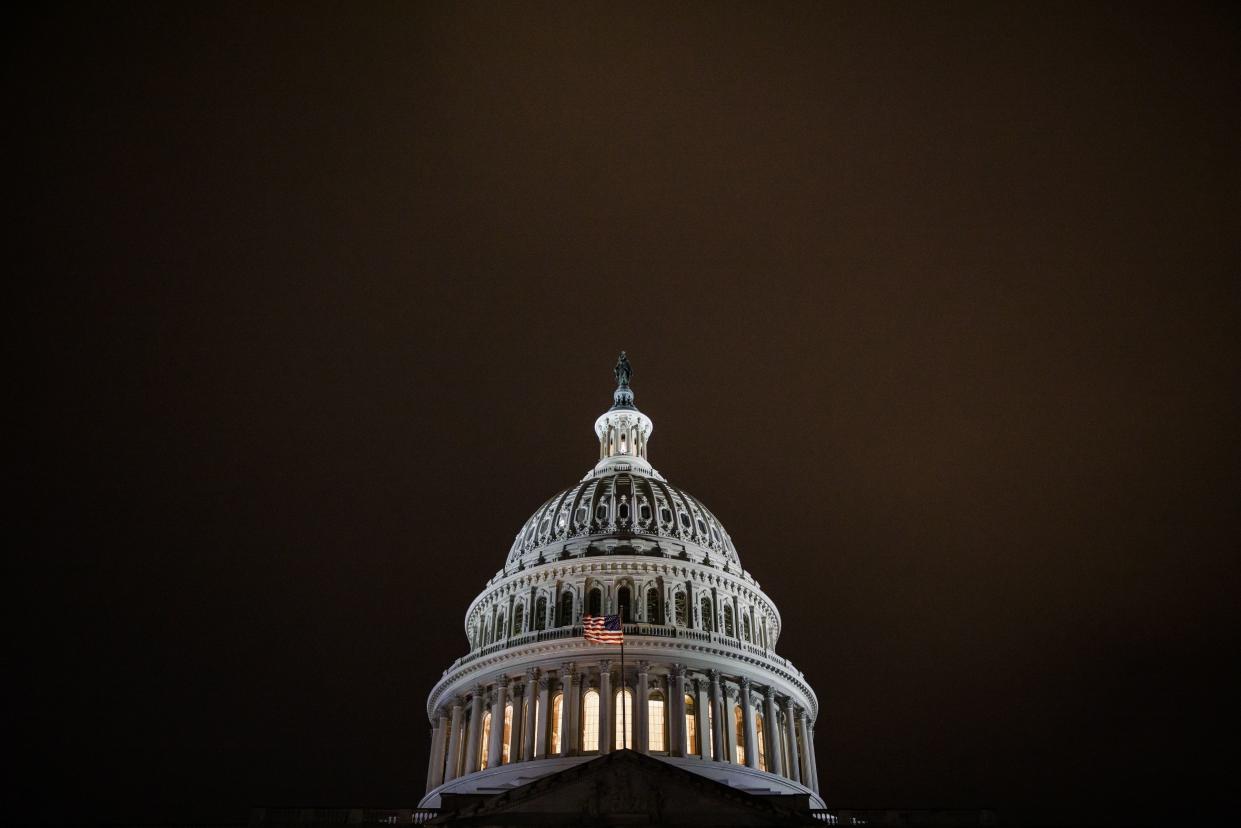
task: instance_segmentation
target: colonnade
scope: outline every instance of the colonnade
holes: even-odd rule
[[[745,676],[726,676],[715,670],[689,672],[683,665],[627,664],[623,676],[616,660],[609,658],[588,662],[566,662],[554,670],[529,669],[520,677],[501,675],[454,698],[436,711],[432,728],[427,791],[462,776],[502,765],[558,757],[603,754],[623,745],[644,753],[743,765],[787,778],[819,793],[813,726],[807,711],[769,686],[761,687]],[[617,707],[628,699],[623,718]],[[617,734],[623,722],[630,733]]]

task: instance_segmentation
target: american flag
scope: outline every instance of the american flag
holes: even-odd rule
[[[583,615],[582,620],[585,640],[601,643],[623,644],[623,632],[620,615],[605,615],[601,616]]]

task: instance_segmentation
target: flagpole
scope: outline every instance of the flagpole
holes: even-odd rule
[[[623,619],[623,614],[621,619],[621,676],[622,692],[621,696],[622,716],[622,731],[623,749],[627,749],[627,738],[628,734],[627,721],[627,705],[625,701],[626,690],[625,677],[624,642]]]

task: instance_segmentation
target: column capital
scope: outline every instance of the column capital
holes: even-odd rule
[[[498,688],[504,689],[508,687],[510,683],[510,678],[506,675],[502,675],[495,681]]]
[[[562,680],[567,679],[571,682],[575,672],[576,666],[574,662],[566,662],[561,665],[560,672]]]
[[[454,710],[459,710],[464,709],[468,702],[467,698],[463,695],[458,695],[452,699],[451,705]]]
[[[686,669],[685,665],[677,663],[672,665],[672,675],[679,679],[684,679],[686,675]]]
[[[645,674],[649,672],[651,666],[649,661],[637,661],[637,672],[640,674]]]
[[[718,684],[720,680],[721,675],[719,670],[715,669],[710,669],[707,674],[712,684]]]
[[[608,658],[604,658],[599,661],[599,668],[601,673],[605,673],[611,670],[612,664],[612,659]]]
[[[767,701],[773,704],[777,704],[776,691],[774,686],[768,685],[762,691]]]
[[[539,672],[537,668],[528,668],[525,672],[526,684],[533,684],[538,676]]]
[[[475,685],[471,691],[473,696],[482,699],[485,694],[485,688],[481,683]]]

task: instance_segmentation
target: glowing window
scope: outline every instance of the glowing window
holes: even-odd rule
[[[480,738],[479,757],[480,755],[480,769],[486,769],[488,762],[488,748],[491,724],[491,712],[487,711],[483,714]]]
[[[696,705],[692,695],[688,694],[684,695],[685,715],[686,750],[689,755],[699,755],[699,743],[697,731]]]
[[[734,759],[737,764],[745,764],[745,732],[743,718],[743,714],[740,706],[734,706],[734,722],[736,745],[736,754]]]
[[[599,693],[592,688],[585,695],[583,702],[582,741],[582,750],[587,752],[599,750]]]
[[[553,697],[551,701],[550,744],[549,753],[554,754],[560,754],[562,751],[561,740],[561,726],[563,694],[558,692]]]
[[[766,750],[763,715],[755,713],[756,737],[759,770],[767,771]]]
[[[704,756],[710,758],[714,758],[714,746],[713,741],[714,737],[713,706],[709,701],[707,707],[707,731],[704,735],[706,744],[706,749]]]
[[[510,702],[505,708],[502,733],[501,764],[508,764],[511,760],[511,753],[510,755],[513,718],[513,706]]]
[[[614,749],[633,748],[632,732],[634,720],[633,711],[633,696],[631,691],[627,689],[616,694],[615,699],[616,703],[614,721]]]
[[[666,729],[665,716],[665,702],[661,693],[655,691],[648,699],[648,751],[667,751],[665,736]]]

